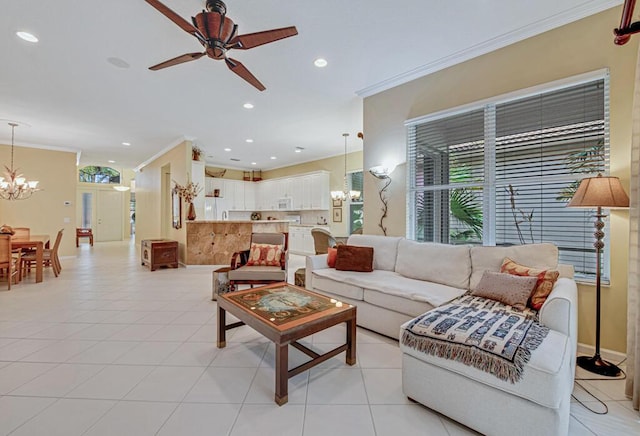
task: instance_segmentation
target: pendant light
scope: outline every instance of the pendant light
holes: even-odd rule
[[[41,190],[37,187],[38,181],[27,181],[25,177],[21,174],[18,174],[18,170],[14,168],[14,131],[18,124],[13,122],[8,123],[12,130],[11,147],[11,162],[10,167],[5,166],[5,176],[0,178],[0,198],[7,200],[20,200],[29,198],[35,192]]]
[[[353,202],[359,199],[361,195],[361,191],[349,190],[348,186],[347,159],[347,139],[350,133],[343,133],[342,135],[344,138],[344,168],[343,191],[331,191],[331,196],[333,200],[340,200],[344,201],[349,197]]]

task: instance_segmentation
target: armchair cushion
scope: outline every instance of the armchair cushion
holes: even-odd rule
[[[245,265],[237,269],[229,271],[228,274],[229,280],[234,281],[260,281],[264,283],[286,281],[286,270],[281,269],[279,266],[249,266]]]
[[[247,266],[281,266],[282,249],[282,245],[252,243],[251,245],[249,257],[246,263]]]

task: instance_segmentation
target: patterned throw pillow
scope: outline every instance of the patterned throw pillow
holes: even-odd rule
[[[472,295],[486,298],[510,305],[516,309],[520,310],[524,310],[532,292],[537,283],[537,278],[528,276],[520,276],[489,271],[484,271],[483,275]]]
[[[246,266],[281,266],[282,245],[261,244],[257,243],[252,243],[250,249],[249,257]]]
[[[528,276],[537,278],[537,282],[530,299],[529,306],[536,310],[540,309],[548,296],[551,292],[555,283],[559,276],[559,272],[556,270],[545,270],[527,267],[519,264],[509,258],[504,258],[501,268],[501,272],[519,276]]]
[[[337,256],[337,248],[330,248],[332,247],[328,248],[327,259],[327,265],[331,268],[335,268],[336,264]]]

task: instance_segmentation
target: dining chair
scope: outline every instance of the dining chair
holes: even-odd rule
[[[18,283],[21,279],[21,272],[20,268],[21,264],[21,254],[20,250],[12,251],[11,244],[11,240],[12,236],[9,234],[0,234],[0,269],[6,272],[8,284],[8,290],[10,290],[12,282]]]
[[[61,270],[61,264],[58,255],[58,251],[62,238],[64,229],[61,229],[57,235],[53,248],[43,250],[43,265],[52,267],[55,277],[58,277]],[[22,270],[26,273],[36,261],[36,251],[24,254],[23,253],[21,262]]]
[[[13,233],[13,238],[20,239],[28,239],[30,236],[30,228],[26,227],[13,227],[14,235]]]
[[[28,227],[13,227],[13,239],[29,239],[30,235],[30,228]],[[31,248],[22,248],[21,252],[24,254],[28,253],[33,251],[35,254],[35,249]]]

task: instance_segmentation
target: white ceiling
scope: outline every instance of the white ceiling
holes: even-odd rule
[[[205,58],[152,73],[147,67],[185,53],[201,51],[200,43],[142,0],[66,0],[44,1],[2,0],[0,19],[0,120],[16,120],[29,125],[16,128],[16,145],[44,146],[82,152],[80,163],[106,164],[109,159],[117,162],[111,166],[133,168],[185,137],[192,138],[205,152],[207,163],[228,167],[270,169],[344,153],[343,132],[349,132],[349,152],[363,148],[355,133],[362,130],[362,97],[622,3],[616,0],[324,0],[227,0],[227,15],[239,25],[239,34],[295,25],[300,35],[250,50],[233,52],[231,56],[242,62],[268,89],[261,93],[228,70],[223,62]],[[165,4],[187,20],[204,8],[204,0],[164,0]],[[34,33],[41,41],[35,45],[14,36],[19,29]],[[0,123],[0,143],[10,143],[10,126]],[[320,70],[312,64],[316,57],[326,57],[330,65]],[[119,68],[106,61],[110,57],[124,60],[130,68]],[[256,105],[251,111],[242,107],[246,101]],[[303,153],[294,153],[295,147],[304,147]]]

